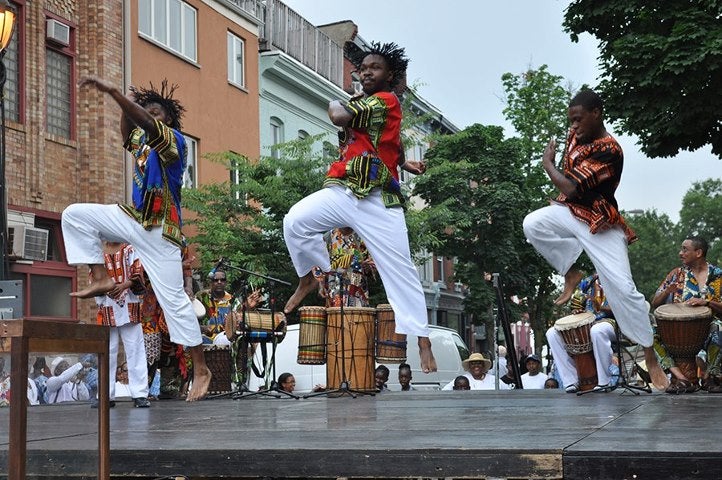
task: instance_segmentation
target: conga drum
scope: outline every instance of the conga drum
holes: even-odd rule
[[[233,376],[231,352],[228,345],[204,345],[204,355],[207,366],[211,372],[212,376],[208,391],[209,394],[217,394],[226,393],[232,391],[232,376]]]
[[[350,389],[371,392],[375,392],[374,331],[376,309],[366,307],[337,307],[331,307],[326,309],[328,323],[327,340],[327,385],[329,389],[340,388],[343,380],[348,380]]]
[[[299,342],[297,358],[297,364],[321,365],[325,364],[327,356],[326,351],[327,316],[325,307],[309,306],[304,306],[299,308]]]
[[[657,333],[666,347],[668,352],[682,372],[693,384],[698,380],[695,358],[697,354],[703,347],[708,335],[712,317],[712,311],[709,307],[701,306],[695,307],[680,303],[670,303],[658,307],[654,312],[657,325]]]
[[[406,335],[395,333],[395,318],[393,308],[388,304],[379,304],[376,309],[375,342],[375,357],[377,362],[382,363],[403,363],[406,359],[406,347],[407,349]]]
[[[555,322],[554,327],[561,335],[565,343],[565,350],[574,358],[579,380],[579,390],[586,391],[593,389],[597,385],[598,381],[596,366],[591,339],[591,327],[595,320],[595,315],[591,312],[581,312],[583,313],[569,315],[560,319]]]

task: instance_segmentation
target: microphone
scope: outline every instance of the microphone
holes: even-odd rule
[[[208,278],[213,278],[218,269],[220,269],[225,263],[225,258],[221,257],[219,260],[208,273]]]

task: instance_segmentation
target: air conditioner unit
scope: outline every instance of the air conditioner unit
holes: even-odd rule
[[[46,261],[49,235],[49,230],[22,225],[13,225],[8,227],[9,233],[9,240],[8,245],[10,250],[9,255],[22,259]]]
[[[70,42],[70,27],[54,19],[50,18],[46,20],[46,39],[65,46],[68,46]]]

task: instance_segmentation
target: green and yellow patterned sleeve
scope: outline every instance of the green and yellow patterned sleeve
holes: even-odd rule
[[[386,116],[387,108],[386,102],[382,99],[375,95],[350,102],[345,106],[346,110],[354,116],[348,126],[352,128],[368,128],[378,122],[383,122]]]
[[[158,136],[154,138],[148,138],[146,144],[151,148],[157,152],[160,157],[163,164],[166,165],[170,164],[180,159],[176,138],[173,129],[161,122],[156,120],[156,127],[158,132]]]

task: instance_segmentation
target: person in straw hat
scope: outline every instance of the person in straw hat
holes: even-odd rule
[[[462,362],[462,366],[467,372],[464,376],[469,379],[470,390],[495,390],[495,376],[489,372],[492,362],[481,353],[472,353],[469,357]],[[442,390],[453,390],[454,382],[452,381],[442,388]],[[509,386],[500,382],[499,389],[509,389]]]

